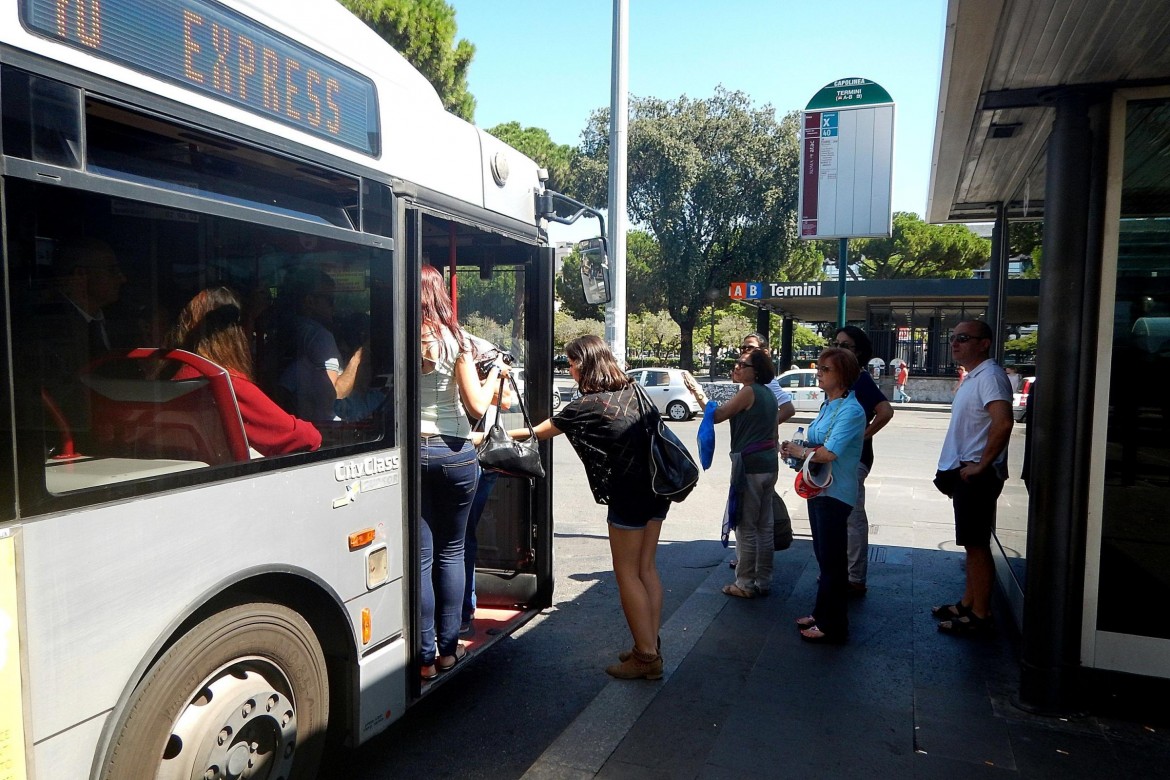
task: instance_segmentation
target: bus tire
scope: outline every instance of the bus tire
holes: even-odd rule
[[[136,687],[118,725],[102,777],[111,780],[171,780],[221,776],[267,779],[311,780],[317,776],[328,725],[329,707],[327,666],[321,647],[310,625],[296,612],[275,603],[246,603],[223,610],[198,623],[163,653]]]

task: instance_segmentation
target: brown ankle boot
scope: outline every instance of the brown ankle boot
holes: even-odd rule
[[[612,665],[606,668],[607,674],[619,679],[638,679],[659,680],[663,675],[663,661],[660,654],[644,654],[635,649],[630,657],[621,663]]]
[[[619,661],[624,662],[633,656],[634,648],[633,648],[619,652],[618,657]],[[661,637],[660,634],[657,638],[657,642],[656,646],[660,655],[661,653]]]

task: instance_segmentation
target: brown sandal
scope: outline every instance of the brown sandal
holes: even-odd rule
[[[746,599],[750,599],[755,598],[756,595],[754,591],[744,589],[733,583],[726,585],[722,588],[722,592],[726,595]]]
[[[463,645],[457,644],[455,652],[452,656],[440,656],[437,661],[437,667],[440,672],[447,672],[466,657],[467,652]]]

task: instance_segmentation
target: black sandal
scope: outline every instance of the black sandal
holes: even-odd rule
[[[932,617],[939,621],[950,620],[955,620],[971,614],[971,607],[965,605],[960,601],[953,604],[948,604],[931,607],[931,613]]]
[[[965,615],[940,622],[937,627],[939,632],[956,636],[977,637],[986,637],[994,634],[994,624],[990,615],[981,619],[969,611]]]

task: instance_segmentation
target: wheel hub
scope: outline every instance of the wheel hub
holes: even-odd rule
[[[254,665],[238,664],[212,679],[189,703],[174,724],[166,756],[158,776],[162,780],[266,780],[287,777],[291,771],[297,736],[295,707],[291,699],[278,689]],[[282,679],[277,671],[271,668],[270,673]]]

